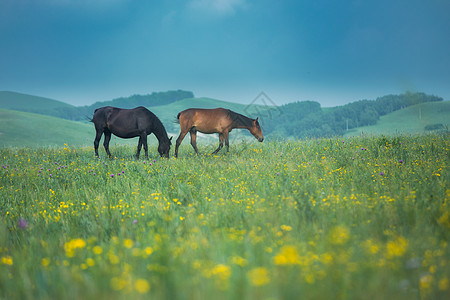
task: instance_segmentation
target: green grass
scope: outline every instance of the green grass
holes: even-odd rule
[[[114,145],[111,150],[118,159],[94,159],[92,147],[0,148],[0,187],[0,299],[319,299],[448,299],[450,294],[450,249],[448,244],[450,232],[449,138],[442,135],[330,139],[263,143],[251,142],[232,145],[229,154],[193,156],[190,145],[182,145],[179,158],[166,160],[157,157],[156,146],[150,147],[151,160],[130,159],[135,147]],[[202,153],[213,151],[214,146],[204,146]]]
[[[442,124],[444,127],[447,126],[447,131],[450,124],[450,101],[446,101],[442,102],[434,102],[418,104],[389,114],[381,117],[376,125],[357,128],[348,132],[345,136],[356,136],[362,134],[373,134],[377,135],[384,134],[422,134],[426,132],[425,128],[427,125]]]

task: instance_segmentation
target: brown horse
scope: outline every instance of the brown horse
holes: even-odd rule
[[[148,158],[148,154],[147,135],[154,133],[159,142],[158,151],[161,157],[169,157],[172,136],[169,140],[166,129],[156,115],[144,107],[139,107],[132,109],[124,109],[108,106],[96,109],[91,122],[95,123],[96,135],[94,142],[95,154],[98,158],[98,152],[99,142],[103,133],[105,136],[103,145],[109,157],[112,157],[109,148],[109,144],[111,137],[111,133],[121,138],[128,138],[139,137],[136,159],[138,159],[142,146],[144,146],[145,153],[145,157]]]
[[[219,133],[219,147],[211,154],[216,154],[223,146],[223,140],[229,152],[229,133],[235,128],[244,128],[249,130],[254,137],[261,143],[264,139],[258,120],[259,119],[252,119],[240,114],[224,108],[208,109],[200,109],[192,108],[180,112],[177,116],[181,129],[179,137],[177,138],[175,152],[175,157],[178,157],[178,149],[182,141],[187,133],[190,132],[191,138],[191,144],[197,154],[199,153],[196,144],[196,135],[197,131],[208,134],[215,133]]]

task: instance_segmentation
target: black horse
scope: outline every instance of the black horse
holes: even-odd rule
[[[133,109],[124,109],[108,106],[96,109],[91,122],[95,123],[96,135],[94,142],[95,154],[98,158],[98,149],[100,140],[103,132],[105,136],[103,145],[109,157],[112,157],[109,148],[109,144],[111,137],[111,133],[121,138],[128,138],[139,137],[139,141],[136,155],[136,159],[138,159],[143,144],[145,152],[145,157],[148,158],[148,152],[147,135],[154,133],[159,142],[158,151],[161,157],[168,158],[171,144],[172,136],[170,140],[164,126],[157,116],[147,109],[141,106]]]

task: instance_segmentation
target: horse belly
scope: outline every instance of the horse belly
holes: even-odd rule
[[[221,129],[217,127],[213,127],[203,126],[199,125],[201,126],[195,126],[195,129],[200,132],[203,133],[207,134],[218,133],[222,132],[222,130]]]
[[[109,124],[108,123],[108,128],[112,134],[113,134],[121,138],[126,138],[124,139],[130,138],[132,138],[136,137],[140,135],[140,133],[137,127],[135,128],[125,128],[118,126],[112,126]]]

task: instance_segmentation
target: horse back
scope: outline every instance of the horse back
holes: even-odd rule
[[[181,126],[187,130],[190,130],[190,128],[195,127],[201,132],[208,133],[221,132],[232,123],[229,117],[229,110],[224,108],[208,109],[191,108],[183,111],[179,113],[177,117]]]

